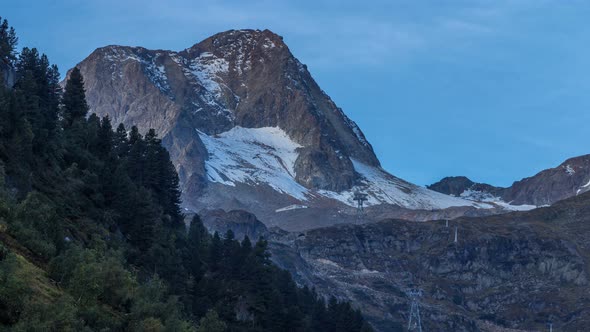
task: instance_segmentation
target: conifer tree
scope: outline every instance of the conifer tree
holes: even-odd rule
[[[99,130],[100,132],[101,121],[99,117],[93,112],[88,118],[86,122],[86,136],[84,140],[85,144],[84,148],[89,151],[93,153],[97,153],[98,140]]]
[[[129,151],[127,159],[127,164],[129,175],[136,185],[140,186],[144,186],[144,176],[145,170],[144,165],[146,146],[145,142],[137,127],[133,126],[129,135]]]
[[[182,226],[183,220],[184,218],[181,212],[180,206],[181,202],[181,192],[179,182],[179,177],[167,151],[162,147],[160,147],[160,155],[162,156],[163,160],[161,164],[162,168],[162,175],[160,185],[164,193],[164,195],[162,203],[165,210],[172,218],[175,226]]]
[[[252,249],[252,245],[249,237],[247,236],[249,235],[245,235],[244,238],[241,243],[242,253],[243,256],[245,256],[249,255]]]
[[[222,242],[218,232],[215,232],[214,234],[209,248],[208,265],[211,270],[216,272],[218,270],[223,253]]]
[[[189,271],[195,279],[196,281],[200,280],[204,271],[205,265],[204,267],[206,257],[209,235],[199,216],[195,215],[190,223],[187,242],[187,251]]]
[[[3,63],[7,64],[11,63],[16,60],[16,47],[18,40],[14,28],[9,26],[8,22],[5,18],[3,21],[0,16],[0,59]]]
[[[23,48],[16,64],[17,72],[17,80],[15,86],[16,93],[20,95],[20,105],[21,111],[31,126],[34,136],[33,147],[36,153],[40,153],[46,157],[48,149],[53,148],[51,144],[57,134],[58,128],[59,97],[61,92],[59,85],[59,73],[56,66],[50,64],[46,55],[40,55],[36,49]]]
[[[220,320],[218,315],[216,311],[210,310],[199,322],[199,327],[196,332],[224,332],[226,329],[226,324]]]
[[[114,135],[112,125],[108,115],[103,117],[101,121],[99,130],[97,134],[97,145],[96,143],[97,154],[102,160],[106,159],[110,156],[113,149],[114,143]],[[111,159],[110,162],[114,162]]]
[[[164,159],[161,153],[161,142],[154,129],[149,129],[144,138],[145,154],[145,160],[143,169],[144,175],[142,180],[142,184],[151,189],[155,194],[158,200],[163,201],[165,194],[165,189],[160,185],[163,181],[163,167]],[[133,135],[135,135],[133,131]]]
[[[133,261],[147,267],[152,272],[156,270],[156,266],[148,263],[151,257],[145,253],[154,245],[155,234],[159,216],[158,207],[153,202],[150,192],[143,187],[138,187],[134,192],[128,193],[130,198],[126,207],[130,212],[125,223],[127,223],[125,232],[131,244],[137,249],[132,258]]]
[[[63,112],[64,128],[69,128],[77,121],[85,118],[89,110],[86,100],[85,95],[84,83],[82,75],[78,67],[75,67],[71,72],[65,88],[62,101],[63,105]]]
[[[114,135],[113,142],[113,147],[116,154],[118,158],[122,158],[128,155],[129,149],[129,141],[127,132],[125,127],[121,122],[118,126]]]

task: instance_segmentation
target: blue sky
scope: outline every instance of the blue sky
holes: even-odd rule
[[[163,49],[182,50],[217,32],[237,28],[268,28],[281,35],[294,53],[309,69],[320,85],[349,116],[357,122],[374,147],[384,167],[393,174],[418,184],[428,184],[448,175],[466,175],[474,180],[499,185],[509,185],[514,181],[560,163],[569,157],[590,153],[590,23],[590,3],[583,1],[503,0],[427,1],[400,0],[346,1],[324,0],[274,1],[191,1],[113,0],[91,1],[14,1],[2,0],[0,12],[17,30],[22,46],[36,46],[65,72],[96,48],[112,43]]]

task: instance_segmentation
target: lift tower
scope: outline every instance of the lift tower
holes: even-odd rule
[[[358,191],[354,193],[354,197],[353,200],[357,202],[357,222],[359,222],[359,224],[361,220],[364,215],[364,204],[368,199],[367,194],[359,191]]]
[[[422,332],[421,320],[420,316],[419,299],[422,295],[422,290],[418,289],[410,289],[407,293],[411,299],[411,303],[410,312],[408,323],[408,331],[415,331]]]

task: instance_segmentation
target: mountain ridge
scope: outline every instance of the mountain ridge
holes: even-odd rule
[[[471,201],[440,194],[391,175],[383,169],[370,144],[360,129],[317,84],[305,66],[291,52],[280,36],[268,30],[230,30],[212,36],[182,51],[149,50],[141,47],[110,46],[98,49],[77,65],[85,77],[88,102],[92,111],[101,116],[109,115],[114,123],[123,123],[128,127],[135,125],[142,131],[154,127],[169,151],[179,174],[185,208],[197,212],[203,209],[245,209],[254,213],[265,222],[274,224],[282,219],[275,211],[291,205],[304,205],[321,209],[332,208],[336,211],[343,211],[355,206],[354,193],[360,191],[368,194],[368,205],[395,205],[406,209],[437,210],[458,207],[504,211],[513,207]]]
[[[525,204],[539,206],[550,205],[558,201],[590,191],[590,154],[568,158],[557,166],[543,170],[532,176],[516,181],[509,187],[497,187],[483,183],[476,183],[464,176],[446,177],[426,188],[450,195],[480,201],[491,199],[500,200],[509,204],[521,205]]]

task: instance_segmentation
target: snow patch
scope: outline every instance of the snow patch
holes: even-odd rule
[[[532,205],[522,204],[524,205],[513,205],[510,203],[504,202],[503,200],[499,199],[494,201],[490,201],[490,202],[495,204],[505,209],[505,210],[514,211],[527,211],[532,210],[536,208],[538,208],[538,206]]]
[[[170,55],[173,61],[180,66],[184,74],[195,88],[196,101],[191,102],[196,108],[195,114],[205,110],[214,114],[224,116],[229,120],[233,120],[234,116],[233,112],[227,106],[223,100],[223,92],[228,91],[233,94],[237,101],[239,101],[231,89],[224,83],[221,75],[227,73],[229,69],[229,64],[225,59],[216,57],[215,55],[209,52],[203,52],[196,58],[191,60],[183,57],[176,53]]]
[[[360,270],[360,273],[363,274],[377,274],[381,272],[374,270],[369,270],[365,268],[364,268]]]
[[[361,175],[362,179],[358,185],[349,190],[337,193],[337,192],[322,190],[318,191],[320,195],[338,200],[350,206],[356,206],[356,202],[353,200],[355,191],[365,192],[368,196],[367,206],[375,205],[385,203],[392,204],[412,209],[442,209],[455,206],[472,206],[478,208],[492,208],[490,204],[473,202],[459,198],[449,196],[420,187],[402,180],[391,175],[380,168],[367,165],[357,160],[351,158],[355,171]]]
[[[460,194],[459,197],[469,200],[476,201],[487,201],[487,202],[499,200],[499,198],[495,196],[488,192],[479,191],[477,190],[467,189]]]
[[[570,176],[571,176],[576,173],[575,172],[575,171],[569,164],[564,167],[565,168],[565,172]]]
[[[333,267],[340,268],[340,267],[337,263],[327,259],[319,258],[320,259],[316,259],[316,261],[322,264],[331,266]]]
[[[276,213],[282,212],[299,209],[305,209],[309,207],[305,205],[296,204],[292,204],[294,205],[291,205],[278,209],[275,210]]]
[[[152,83],[161,91],[165,93],[170,93],[170,88],[165,68],[163,65],[156,65],[155,62],[158,56],[154,57],[156,58],[151,58],[150,61],[141,61],[144,65],[144,71]]]
[[[590,179],[586,184],[582,185],[578,190],[577,188],[576,195],[577,195],[581,193],[581,192],[585,192],[587,191],[586,188],[590,187]]]
[[[294,178],[295,176],[294,165],[298,155],[297,149],[302,147],[290,139],[284,131],[277,127],[251,128],[245,128],[237,126],[228,131],[218,135],[210,136],[197,131],[209,154],[209,158],[206,162],[206,169],[209,180],[234,187],[237,182],[255,184],[266,184],[279,192],[287,194],[299,200],[305,200],[309,190],[297,183]]]
[[[460,193],[460,197],[468,200],[482,202],[492,203],[506,210],[515,211],[525,211],[532,210],[538,207],[534,205],[513,205],[502,200],[502,198],[494,196],[490,193],[476,190],[468,189]]]
[[[270,48],[275,48],[276,46],[269,38],[265,38],[264,44],[262,46],[267,49]]]
[[[213,94],[217,98],[221,97],[222,88],[218,81],[222,81],[218,74],[226,73],[228,72],[229,64],[224,58],[218,58],[210,52],[204,52],[194,59],[190,65],[191,73],[198,79],[200,83],[205,89]]]

